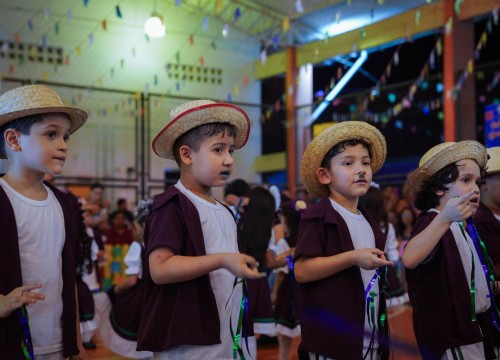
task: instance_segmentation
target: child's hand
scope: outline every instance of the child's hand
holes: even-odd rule
[[[266,276],[266,273],[258,273],[258,263],[253,257],[243,254],[232,254],[227,254],[224,258],[224,267],[237,277],[241,278],[256,279],[261,278]]]
[[[284,252],[277,256],[276,255],[276,260],[282,262],[280,261],[285,261],[288,256],[293,256],[295,249],[296,248],[290,248],[290,249]]]
[[[389,265],[393,265],[392,261],[387,261],[385,257],[384,252],[376,248],[366,248],[354,250],[355,254],[355,260],[357,265],[361,268],[367,270],[372,270],[384,266]]]
[[[0,318],[4,318],[8,316],[15,310],[19,308],[23,305],[27,305],[35,303],[39,300],[45,299],[45,295],[38,293],[30,291],[32,290],[42,288],[42,284],[31,284],[29,285],[24,285],[13,290],[7,295],[0,295]]]
[[[469,203],[470,199],[477,195],[474,190],[463,195],[454,197],[448,200],[441,212],[450,222],[450,223],[454,222],[461,221],[470,217],[473,215],[473,210]]]

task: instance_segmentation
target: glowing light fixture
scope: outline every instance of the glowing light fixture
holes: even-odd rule
[[[165,26],[162,21],[160,17],[155,13],[153,13],[150,18],[147,19],[144,25],[144,31],[149,37],[158,38],[163,37],[165,34]]]
[[[310,118],[305,122],[304,126],[308,127],[312,125],[319,117],[328,106],[335,98],[347,83],[355,74],[358,70],[368,58],[368,54],[366,50],[362,50],[358,58],[351,67],[337,83],[332,90],[328,93],[324,99],[316,108],[313,112]]]
[[[156,0],[154,0],[154,4],[153,2],[154,7],[152,15],[146,21],[144,25],[144,31],[147,36],[154,38],[159,38],[164,36],[165,34],[165,27],[161,18],[156,11]]]

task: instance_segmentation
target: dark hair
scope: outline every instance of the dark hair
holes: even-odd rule
[[[127,200],[124,198],[119,198],[117,201],[117,206],[122,206],[122,205],[126,204]]]
[[[6,150],[6,145],[4,136],[7,129],[14,129],[18,131],[24,135],[29,135],[31,127],[36,123],[42,121],[47,114],[38,114],[34,115],[31,115],[23,117],[10,121],[2,126],[0,128],[0,155],[5,156],[5,158],[7,153]]]
[[[388,216],[385,210],[384,205],[384,198],[382,192],[377,188],[371,186],[368,190],[366,194],[360,197],[358,205],[370,215],[378,226],[385,232],[389,231],[388,230]]]
[[[398,215],[399,225],[398,233],[401,237],[403,234],[405,229],[405,225],[402,220],[403,215],[405,211],[408,211],[412,214],[413,218],[413,226],[414,224],[416,219],[416,215],[414,211],[411,207],[406,207],[401,210],[400,211]]]
[[[108,221],[111,225],[113,221],[118,215],[123,215],[124,218],[127,219],[126,212],[123,210],[115,210],[109,215],[108,220]]]
[[[439,197],[435,192],[442,191],[446,191],[449,189],[446,185],[455,182],[459,175],[459,171],[456,163],[451,163],[446,166],[437,172],[428,179],[423,181],[421,187],[415,194],[415,207],[420,210],[426,210],[437,207],[439,204]],[[480,167],[481,183],[486,174],[485,167]]]
[[[295,207],[296,201],[290,201],[286,202],[282,202],[280,208],[281,214],[285,219],[288,231],[286,238],[287,243],[291,247],[295,247],[297,242],[298,236],[298,231],[301,215],[301,211],[296,210]]]
[[[415,194],[415,204],[416,208],[422,211],[437,207],[439,203],[440,196],[435,193],[441,191],[446,191],[449,189],[446,185],[455,181],[459,175],[459,171],[455,163],[450,163],[427,179],[423,181],[421,187]]]
[[[354,138],[354,139],[347,140],[337,144],[330,149],[326,154],[321,163],[320,167],[326,168],[330,168],[330,160],[335,156],[343,152],[347,146],[355,146],[361,144],[368,150],[370,157],[372,157],[370,144],[363,140]]]
[[[249,203],[246,207],[238,224],[238,231],[239,247],[241,252],[254,257],[259,262],[261,271],[265,261],[265,253],[268,247],[271,236],[273,222],[273,218],[275,210],[275,201],[273,196],[268,190],[261,187],[255,187],[249,191],[248,195],[249,199]]]
[[[241,179],[236,179],[225,186],[224,191],[224,195],[234,195],[238,197],[242,197],[247,195],[250,190],[250,188],[248,184],[245,180]]]
[[[90,189],[91,191],[97,188],[100,188],[104,190],[104,186],[102,184],[98,183],[93,183],[90,187]]]
[[[227,135],[227,136],[235,138],[236,136],[236,130],[234,126],[228,123],[215,122],[198,126],[181,135],[174,143],[173,148],[173,154],[176,162],[179,168],[181,164],[180,155],[180,146],[186,145],[193,149],[194,151],[198,151],[200,145],[202,141],[205,137],[210,137],[219,134]]]

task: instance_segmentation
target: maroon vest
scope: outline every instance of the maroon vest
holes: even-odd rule
[[[77,243],[77,236],[79,210],[77,200],[71,195],[65,194],[49,184],[45,184],[53,191],[63,210],[66,237],[62,253],[62,266],[63,288],[62,296],[63,304],[63,350],[65,358],[78,353],[76,337],[76,310],[75,287],[75,258]],[[6,295],[16,288],[23,285],[22,280],[17,228],[13,209],[9,200],[1,185],[0,187],[0,294]],[[14,311],[10,316],[0,319],[0,359],[11,360],[25,360],[20,344],[22,340],[22,330],[17,316]]]
[[[481,202],[474,216],[474,222],[481,238],[485,244],[489,255],[493,263],[494,264],[500,261],[500,222],[495,217],[492,211]]]
[[[144,310],[142,314],[138,337],[138,351],[146,350],[160,352],[179,345],[211,345],[220,343],[220,326],[229,326],[226,324],[220,324],[217,306],[208,274],[185,282],[161,285],[155,284],[151,277],[149,269],[149,254],[158,247],[167,246],[176,254],[187,256],[199,256],[206,255],[203,234],[198,211],[193,203],[173,185],[167,191],[155,197],[151,212],[147,220],[144,235],[147,256],[143,268],[144,288]],[[250,324],[248,331],[253,335],[253,328]],[[167,238],[169,243],[164,243]]]
[[[364,286],[359,267],[353,266],[321,280],[305,283],[298,283],[298,307],[301,329],[302,340],[299,349],[339,360],[363,359],[363,344],[365,311]],[[328,197],[323,197],[317,204],[306,210],[302,216],[299,228],[299,236],[294,257],[308,257],[331,256],[355,249],[347,225],[340,214],[333,208]],[[386,237],[370,217],[362,211],[373,231],[377,248],[383,250],[385,246]],[[379,332],[379,353],[382,359],[387,359],[389,354],[387,331],[387,326]],[[382,292],[379,299],[379,315],[386,310],[385,297]]]
[[[413,325],[418,346],[423,358],[439,360],[447,349],[483,341],[479,321],[471,322],[471,303],[470,292],[465,272],[462,265],[461,257],[452,232],[448,230],[442,237],[429,256],[427,261],[412,269],[406,269],[405,271],[410,301],[413,307]],[[425,229],[436,216],[437,212],[421,212],[417,218],[414,228],[413,237]]]

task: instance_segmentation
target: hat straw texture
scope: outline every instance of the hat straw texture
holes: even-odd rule
[[[359,121],[345,121],[334,125],[324,130],[311,141],[304,154],[301,161],[301,177],[306,190],[314,195],[319,196],[329,195],[329,191],[327,186],[320,183],[317,177],[316,172],[324,158],[330,149],[339,144],[345,141],[355,139],[365,141],[370,147],[371,162],[370,164],[374,173],[378,171],[382,166],[386,157],[387,151],[385,138],[377,128],[365,122]]]
[[[500,146],[496,146],[498,147],[494,147],[488,148],[486,149],[489,156],[489,158],[487,164],[487,174],[490,174],[500,172]]]
[[[44,85],[27,85],[15,88],[6,92],[0,96],[0,126],[17,119],[27,116],[52,113],[64,113],[69,117],[70,123],[70,133],[74,132],[84,124],[87,119],[87,113],[80,109],[65,106],[57,93],[52,89]]]
[[[173,109],[170,114],[170,121],[153,140],[152,147],[155,153],[161,157],[174,160],[173,147],[176,140],[182,135],[192,129],[205,124],[216,123],[227,123],[233,126],[236,130],[235,145],[236,150],[243,147],[247,141],[250,130],[250,122],[248,116],[243,109],[235,105],[224,103],[219,103],[209,100],[195,100],[183,104]]]
[[[409,175],[409,183],[413,191],[416,192],[420,191],[423,182],[448,165],[464,159],[470,159],[474,161],[482,168],[486,167],[487,155],[485,147],[477,141],[469,140],[458,142],[447,142],[439,144],[433,147],[424,154],[419,162],[419,167]]]

